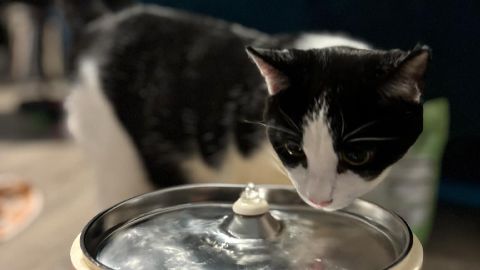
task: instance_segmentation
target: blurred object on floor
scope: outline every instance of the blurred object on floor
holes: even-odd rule
[[[63,106],[63,100],[66,94],[67,85],[63,82],[59,81],[55,82],[38,84],[43,89],[40,91],[26,91],[29,84],[0,85],[0,139],[7,140],[22,140],[64,138],[66,133],[62,121],[64,113]]]
[[[53,1],[48,0],[34,1],[7,1],[2,4],[2,22],[7,33],[6,41],[8,50],[10,80],[15,83],[0,85],[0,138],[9,140],[40,139],[63,137],[64,133],[61,121],[63,114],[63,100],[66,95],[66,82],[61,83],[64,76],[64,51],[63,32],[64,24],[60,15],[52,6]]]
[[[10,174],[0,175],[0,242],[8,241],[30,225],[40,213],[43,205],[43,197],[40,191],[35,188],[21,177]]]
[[[50,141],[0,143],[0,172],[16,172],[32,182],[29,182],[44,193],[44,208],[36,220],[13,239],[5,243],[0,243],[0,269],[23,270],[59,270],[72,269],[68,255],[71,243],[77,234],[98,211],[96,203],[96,191],[93,179],[93,173],[80,150],[71,141]]]
[[[444,98],[439,98],[425,102],[424,109],[424,126],[423,131],[416,143],[402,159],[392,167],[386,179],[374,190],[364,197],[394,211],[404,218],[422,242],[426,243],[431,230],[437,198],[437,192],[440,175],[442,157],[448,137],[449,117],[449,106],[448,101]]]

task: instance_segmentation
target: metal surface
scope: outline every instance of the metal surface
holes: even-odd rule
[[[189,269],[262,269],[296,269],[300,266],[311,269],[387,269],[398,263],[410,250],[413,236],[404,221],[397,216],[373,204],[358,200],[346,209],[332,213],[322,212],[306,206],[292,188],[280,186],[261,186],[258,191],[270,203],[271,213],[257,217],[244,217],[233,214],[230,207],[245,187],[240,185],[189,185],[163,190],[147,194],[128,200],[113,207],[96,216],[85,228],[81,237],[81,247],[86,257],[94,264],[104,269],[118,269],[118,265],[122,265],[137,260],[142,261],[142,269],[168,269],[188,265]],[[135,248],[122,251],[118,247],[126,246],[122,239],[130,239],[131,235],[140,237],[134,241]],[[157,253],[148,254],[143,250],[152,250],[152,247],[158,247]],[[97,261],[101,256],[103,262],[108,262],[111,268]],[[140,229],[147,233],[148,237],[138,235]],[[177,253],[164,253],[168,250],[176,250]],[[138,248],[138,243],[145,245]],[[141,269],[136,266],[130,269]]]
[[[253,216],[229,215],[225,222],[221,226],[224,230],[233,236],[237,238],[244,239],[258,239],[273,240],[281,233],[282,227],[282,223],[278,220],[273,217],[269,212],[265,214],[260,216]]]

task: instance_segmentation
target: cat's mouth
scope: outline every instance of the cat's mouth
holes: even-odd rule
[[[304,196],[301,192],[297,193],[299,194],[303,201],[309,205],[314,208],[323,210],[327,211],[331,211],[330,206],[332,206],[333,202],[334,202],[333,198],[331,198],[327,200],[318,200],[311,197]]]
[[[309,201],[314,204],[316,208],[323,208],[327,207],[331,205],[333,201],[333,199],[326,200],[324,201],[316,202],[314,199],[310,198],[309,197]]]

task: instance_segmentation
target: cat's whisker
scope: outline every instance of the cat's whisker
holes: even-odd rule
[[[369,122],[359,127],[345,135],[343,138],[344,141],[348,140],[348,138],[354,135],[362,130],[375,124],[379,121],[378,120],[374,120],[374,121]]]
[[[254,124],[260,125],[265,127],[270,128],[287,133],[294,136],[298,136],[299,135],[298,133],[288,129],[280,127],[270,125],[260,122],[251,121],[247,120],[244,120],[245,123]]]
[[[341,122],[342,122],[341,133],[341,137],[345,136],[344,135],[344,129],[345,123],[343,114],[342,110],[340,110]]]
[[[397,137],[366,137],[364,138],[357,138],[346,141],[349,142],[354,142],[371,141],[388,141],[400,139]]]
[[[298,131],[300,132],[301,130],[297,124],[295,124],[295,122],[284,112],[282,108],[279,107],[279,112],[283,115],[284,119]]]

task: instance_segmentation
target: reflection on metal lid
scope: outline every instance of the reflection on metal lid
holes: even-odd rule
[[[159,269],[311,269],[319,270],[334,269],[385,269],[403,257],[409,247],[411,235],[404,222],[396,216],[370,203],[358,201],[348,208],[337,212],[325,212],[310,208],[295,201],[291,203],[272,204],[269,212],[255,216],[243,216],[234,213],[231,208],[236,198],[230,198],[230,202],[211,200],[212,196],[207,196],[212,190],[190,187],[188,192],[204,198],[187,204],[182,203],[145,212],[140,212],[123,222],[104,230],[101,239],[95,241],[94,254],[90,254],[96,262],[111,269],[134,269],[138,270]],[[107,217],[109,213],[122,210],[122,204],[105,212],[92,221],[83,234],[84,241],[92,241],[88,236],[94,232],[89,230]],[[261,187],[259,193],[271,198],[277,190],[274,188]],[[227,189],[235,188],[238,194],[242,192],[242,187],[223,187]],[[137,203],[142,202],[142,196],[135,199]],[[84,250],[90,245],[84,242]],[[158,193],[165,197],[168,192]],[[285,192],[284,187],[276,192]],[[223,190],[216,187],[217,193]]]

